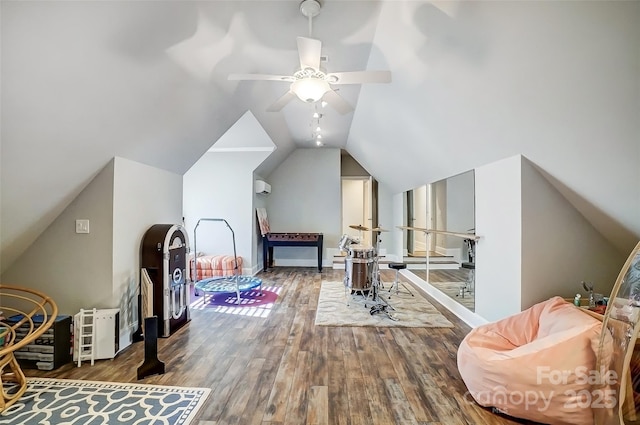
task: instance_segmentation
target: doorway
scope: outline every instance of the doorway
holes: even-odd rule
[[[407,226],[419,228],[427,228],[427,185],[424,185],[406,192],[407,214]],[[425,233],[420,231],[407,230],[406,247],[408,256],[422,257],[426,256],[426,246]]]
[[[368,229],[374,228],[378,226],[377,219],[377,182],[371,177],[344,177],[341,179],[342,199],[342,233],[358,237],[360,245],[372,246],[372,235],[371,231],[358,230],[349,226],[361,226]]]

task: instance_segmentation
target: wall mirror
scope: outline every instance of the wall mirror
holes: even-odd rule
[[[424,185],[409,191],[405,192],[405,225],[409,227],[427,228],[427,219],[428,213],[427,209],[428,197],[428,185]],[[405,235],[404,250],[408,260],[426,257],[426,240],[424,232],[410,230],[406,230]],[[425,264],[421,261],[415,261],[420,263]]]
[[[403,231],[404,259],[410,271],[471,311],[475,311],[475,242],[463,235],[475,232],[475,194],[474,171],[469,171],[464,173],[454,176],[405,192],[404,209],[404,226],[421,228],[457,234],[431,233],[428,238],[424,231],[410,230]]]

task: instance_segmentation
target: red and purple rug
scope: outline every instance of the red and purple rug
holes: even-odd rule
[[[191,288],[191,301],[190,308],[193,310],[208,310],[223,313],[249,316],[266,317],[273,307],[283,287],[271,286],[263,286],[262,292],[257,288],[247,291],[240,292],[240,304],[237,303],[237,297],[235,292],[215,293],[209,293],[205,294],[201,293],[197,297]]]

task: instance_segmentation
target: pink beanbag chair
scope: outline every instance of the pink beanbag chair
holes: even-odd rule
[[[559,297],[554,297],[513,316],[475,328],[464,338],[458,350],[458,369],[468,389],[467,400],[473,399],[482,406],[496,408],[507,415],[548,424],[565,424],[578,425],[594,423],[592,408],[595,402],[602,402],[602,389],[593,383],[596,378],[596,360],[602,323]]]

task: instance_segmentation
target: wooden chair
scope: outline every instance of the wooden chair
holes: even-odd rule
[[[602,332],[599,348],[597,370],[606,371],[614,377],[613,382],[602,382],[594,390],[599,394],[611,395],[614,402],[607,404],[602,408],[594,409],[595,425],[623,425],[627,423],[637,423],[638,413],[634,397],[632,370],[638,366],[631,363],[634,358],[634,352],[638,350],[637,344],[640,331],[640,243],[638,243],[631,253],[619,274],[610,296],[606,311],[602,319],[604,328],[610,332]],[[607,356],[607,352],[613,352],[613,356]]]
[[[17,401],[25,392],[27,388],[27,380],[14,354],[18,350],[33,342],[51,327],[56,317],[58,310],[56,303],[47,295],[38,291],[27,288],[0,284],[0,394],[0,413]],[[20,329],[20,340],[17,339],[17,329]]]

